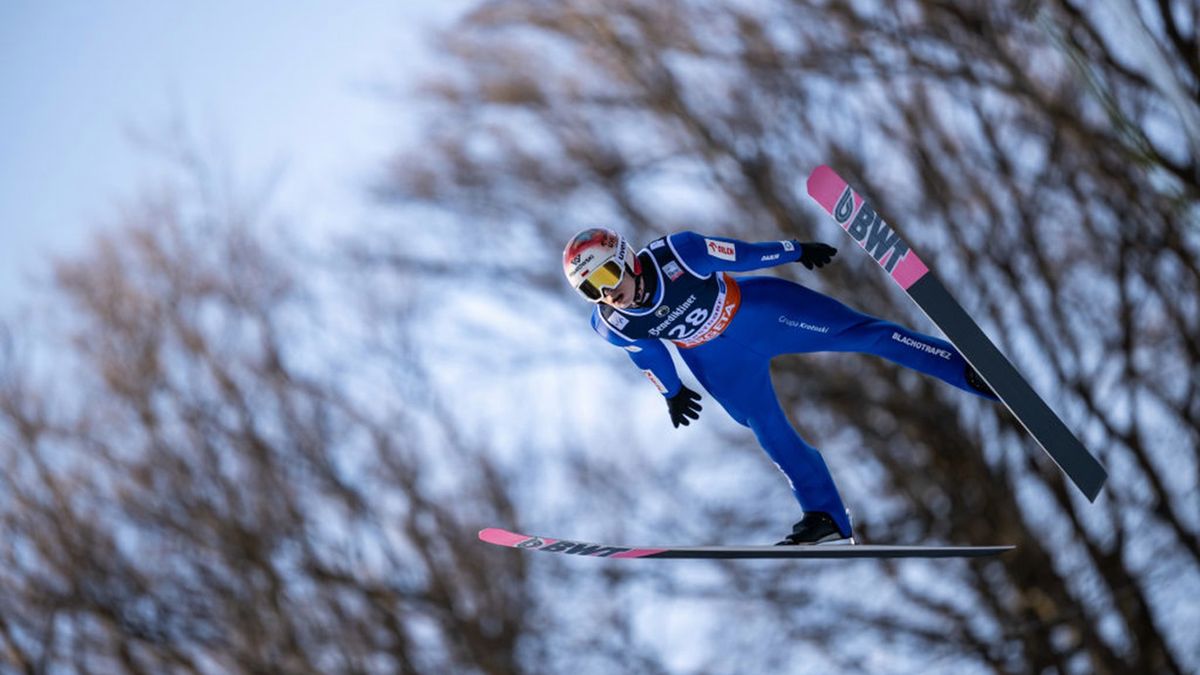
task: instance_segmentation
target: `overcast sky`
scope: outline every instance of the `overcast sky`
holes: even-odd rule
[[[45,269],[45,255],[77,253],[85,244],[87,231],[111,218],[113,206],[149,179],[153,163],[129,139],[129,129],[157,130],[178,113],[207,140],[218,142],[234,163],[237,176],[259,180],[278,167],[285,172],[280,198],[317,221],[360,206],[363,184],[383,153],[395,148],[404,126],[400,107],[381,98],[378,86],[402,86],[437,57],[423,45],[431,26],[447,25],[471,0],[357,0],[347,3],[300,0],[283,4],[211,0],[201,3],[164,3],[147,0],[111,0],[101,3],[51,3],[34,0],[7,0],[0,4],[0,130],[0,313],[21,302],[30,275]]]

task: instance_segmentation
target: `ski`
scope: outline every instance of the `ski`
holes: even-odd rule
[[[892,546],[870,545],[752,546],[716,546],[694,547],[663,546],[649,547],[600,544],[521,534],[498,528],[488,528],[478,532],[479,539],[490,544],[518,549],[551,552],[578,556],[622,559],[641,558],[676,559],[797,559],[908,558],[938,558],[983,557],[996,555],[1015,549],[1010,545],[988,546]]]
[[[877,262],[943,332],[1034,439],[1090,501],[1094,501],[1106,481],[1107,473],[1102,464],[1090,453],[991,341],[911,248],[877,213],[869,204],[829,167],[822,165],[813,171],[807,181],[807,192]]]

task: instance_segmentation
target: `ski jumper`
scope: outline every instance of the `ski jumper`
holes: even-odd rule
[[[802,510],[828,513],[847,537],[852,527],[835,484],[822,456],[794,430],[781,407],[770,379],[769,364],[774,356],[824,351],[873,353],[980,396],[966,381],[966,361],[950,343],[853,310],[836,300],[796,283],[765,275],[734,278],[728,272],[745,272],[797,261],[802,247],[797,240],[756,243],[683,231],[653,241],[638,254],[643,274],[658,282],[648,306],[621,310],[598,304],[591,317],[593,328],[610,343],[626,349],[633,361],[668,399],[683,386],[664,340],[672,341],[698,381],[738,423],[750,428],[765,451],[788,478]]]

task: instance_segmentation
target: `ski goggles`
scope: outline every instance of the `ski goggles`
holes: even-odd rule
[[[589,302],[598,303],[603,299],[603,290],[614,288],[622,281],[624,274],[624,267],[614,259],[607,261],[588,275],[576,288]]]

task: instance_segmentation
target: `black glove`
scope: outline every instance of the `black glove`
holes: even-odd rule
[[[689,419],[696,420],[702,408],[697,402],[702,398],[699,394],[682,385],[680,391],[674,396],[667,399],[671,420],[676,429],[681,425],[686,426],[690,424]]]
[[[806,242],[801,244],[801,255],[797,262],[803,265],[810,270],[822,267],[830,262],[838,250],[830,245],[818,242]]]

